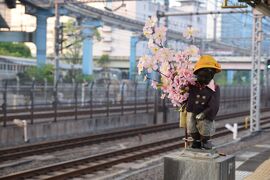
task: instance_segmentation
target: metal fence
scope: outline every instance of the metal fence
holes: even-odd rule
[[[81,106],[83,106],[91,101],[95,105],[115,104],[119,104],[123,101],[125,103],[131,103],[137,101],[138,103],[148,101],[154,101],[154,89],[150,88],[148,83],[143,83],[130,82],[116,83],[101,84],[91,83],[83,83],[81,84],[77,83],[69,84],[61,83],[57,83],[55,86],[46,84],[40,84],[32,81],[30,85],[11,84],[5,83],[0,86],[0,92],[2,93],[2,97],[0,99],[0,104],[4,103],[11,109],[25,108],[29,108],[32,103],[35,107],[44,106],[51,106],[55,101],[59,105],[68,106],[72,106],[76,102]]]
[[[31,84],[23,85],[17,82],[12,83],[5,81],[0,87],[0,92],[2,95],[0,99],[0,104],[2,105],[0,121],[5,126],[10,121],[18,117],[28,120],[32,123],[38,119],[43,119],[56,121],[62,118],[66,119],[69,118],[77,120],[78,118],[91,118],[97,115],[102,116],[106,116],[123,114],[127,112],[136,113],[144,111],[145,112],[154,112],[163,111],[166,119],[166,111],[173,106],[171,104],[168,100],[161,100],[158,96],[158,92],[151,87],[148,83],[141,82],[139,83],[130,81],[119,83],[118,82],[103,84],[105,83],[83,83],[81,84],[77,83],[67,84],[59,82],[54,86],[43,82],[43,83],[32,81]],[[226,114],[236,112],[249,110],[250,94],[250,86],[221,86],[221,101],[219,114]],[[267,88],[262,88],[262,99],[261,107],[269,107],[269,92]]]

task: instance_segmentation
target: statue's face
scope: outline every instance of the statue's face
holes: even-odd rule
[[[197,80],[201,85],[205,85],[209,84],[209,82],[213,79],[215,72],[215,70],[211,68],[203,68],[198,70],[197,70],[195,74],[197,78]]]

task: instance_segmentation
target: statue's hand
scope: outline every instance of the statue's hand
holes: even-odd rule
[[[205,118],[205,114],[203,113],[198,113],[200,114],[196,115],[196,119],[199,120],[203,120]]]

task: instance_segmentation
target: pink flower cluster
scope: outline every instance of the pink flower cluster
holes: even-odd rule
[[[161,76],[161,80],[152,80],[152,87],[156,89],[160,88],[162,91],[161,99],[166,97],[170,99],[174,106],[181,107],[186,101],[188,97],[188,88],[190,84],[195,84],[195,79],[191,65],[190,58],[198,56],[199,49],[196,46],[192,45],[181,51],[175,52],[177,51],[164,47],[164,44],[166,40],[166,27],[156,27],[157,17],[150,17],[146,22],[143,31],[144,35],[149,39],[148,47],[151,51],[151,55],[145,55],[140,58],[137,66],[139,75],[145,69],[147,73],[151,73],[153,71],[158,72]],[[147,74],[145,79],[148,79]]]

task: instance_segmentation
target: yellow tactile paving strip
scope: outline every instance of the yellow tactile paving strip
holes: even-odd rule
[[[244,179],[245,180],[270,180],[270,159],[265,161],[253,172],[253,173]]]

